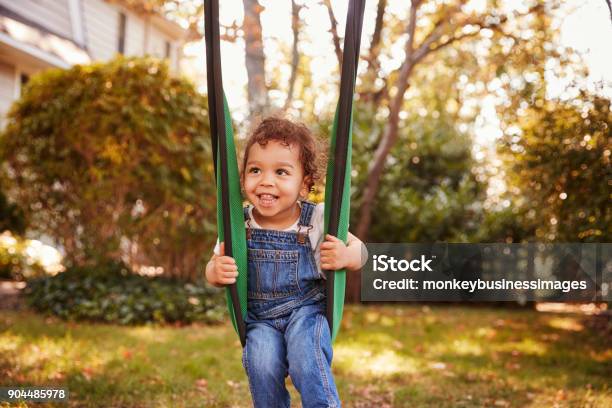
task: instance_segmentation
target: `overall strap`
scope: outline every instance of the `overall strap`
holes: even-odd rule
[[[301,212],[298,224],[297,239],[300,244],[304,244],[309,232],[314,228],[311,222],[314,211],[316,205],[312,202],[303,200],[301,203]],[[246,221],[246,236],[247,240],[251,240],[251,230],[252,228],[250,223],[251,219],[249,212],[250,206],[246,206],[243,208],[245,223]]]
[[[314,228],[311,222],[315,207],[315,204],[309,201],[303,200],[301,202],[301,214],[298,223],[297,239],[300,244],[304,244],[309,232]]]

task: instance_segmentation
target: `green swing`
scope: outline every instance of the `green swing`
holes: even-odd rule
[[[205,29],[207,80],[210,129],[217,190],[217,215],[219,240],[225,243],[225,255],[235,258],[239,273],[235,284],[228,285],[226,292],[227,304],[233,325],[238,334],[243,348],[246,343],[246,329],[244,321],[247,311],[247,249],[237,160],[230,114],[222,85],[218,12],[218,0],[205,0]],[[365,0],[350,0],[347,14],[339,99],[335,114],[326,179],[325,202],[325,232],[337,237],[343,241],[347,241],[350,206],[350,183],[353,98],[359,53]],[[337,337],[343,312],[346,277],[346,270],[327,271],[326,289],[327,301],[326,315],[333,340]]]

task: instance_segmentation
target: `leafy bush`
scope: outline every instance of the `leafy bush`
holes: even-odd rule
[[[511,106],[506,113],[506,132],[497,149],[506,165],[506,181],[508,185],[508,198],[516,209],[517,219],[521,224],[535,226],[532,240],[554,242],[609,242],[612,238],[612,213],[610,203],[610,176],[611,162],[610,149],[612,118],[612,99],[582,89],[576,97],[568,101],[555,99],[549,100],[537,99],[519,114]]]
[[[128,253],[132,269],[154,265],[163,268],[164,275],[192,279],[214,242],[216,231],[214,222],[216,209],[206,100],[188,80],[171,76],[167,64],[152,58],[119,58],[109,62],[73,67],[67,70],[52,69],[33,76],[7,117],[7,127],[0,135],[0,180],[7,197],[20,208],[31,232],[48,235],[63,248],[67,265],[77,265],[109,259],[119,260]]]
[[[23,235],[25,232],[26,221],[23,212],[17,205],[10,203],[5,194],[4,191],[0,190],[0,233],[8,230],[16,234]],[[0,187],[2,184],[0,180]]]
[[[27,254],[27,241],[14,237],[9,233],[0,234],[0,280],[4,279],[9,280],[17,280],[19,281],[37,277],[44,276],[46,272],[42,265],[38,261]]]
[[[28,282],[26,292],[29,305],[38,311],[55,315],[68,320],[83,320],[109,322],[121,324],[140,324],[148,322],[165,323],[220,322],[224,317],[224,301],[223,292],[196,284],[186,283],[171,279],[158,277],[154,278],[145,277],[131,273],[125,265],[118,263],[110,263],[96,267],[73,267],[55,276],[35,279]]]

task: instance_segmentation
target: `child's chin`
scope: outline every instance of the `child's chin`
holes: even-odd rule
[[[260,204],[255,205],[256,210],[257,208],[258,213],[263,215],[268,216],[274,215],[277,211],[276,209],[276,205],[268,206],[264,206]]]

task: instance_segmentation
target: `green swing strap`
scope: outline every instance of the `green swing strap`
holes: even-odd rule
[[[352,120],[353,100],[360,46],[365,0],[350,0],[345,31],[339,100],[336,111],[332,131],[329,157],[326,180],[325,201],[325,232],[330,234],[345,242],[347,241],[350,212],[350,179],[352,147]],[[327,271],[326,289],[327,299],[326,314],[333,342],[338,334],[343,312],[346,280],[346,270]]]
[[[242,208],[242,199],[240,191],[238,168],[231,119],[222,86],[221,66],[218,15],[218,0],[205,0],[205,31],[208,97],[210,129],[216,182],[217,186],[217,218],[219,242],[224,242],[225,255],[235,258],[238,270],[238,277],[235,283],[228,286],[226,290],[226,297],[230,316],[234,327],[238,334],[243,348],[246,343],[246,329],[244,318],[247,312],[246,294],[247,288],[247,255],[246,238]]]
[[[242,346],[246,344],[246,330],[244,320],[247,310],[247,249],[237,164],[231,119],[222,86],[218,16],[218,0],[205,0],[205,32],[207,77],[210,129],[217,189],[217,217],[220,242],[225,242],[225,255],[235,257],[239,273],[236,283],[227,288],[227,303],[233,325],[239,335]],[[339,102],[336,110],[331,140],[330,155],[327,172],[325,200],[325,231],[346,242],[348,231],[350,186],[352,104],[356,75],[365,0],[350,0],[345,35]],[[327,308],[326,313],[333,341],[337,335],[342,317],[345,287],[345,271],[327,272]]]

